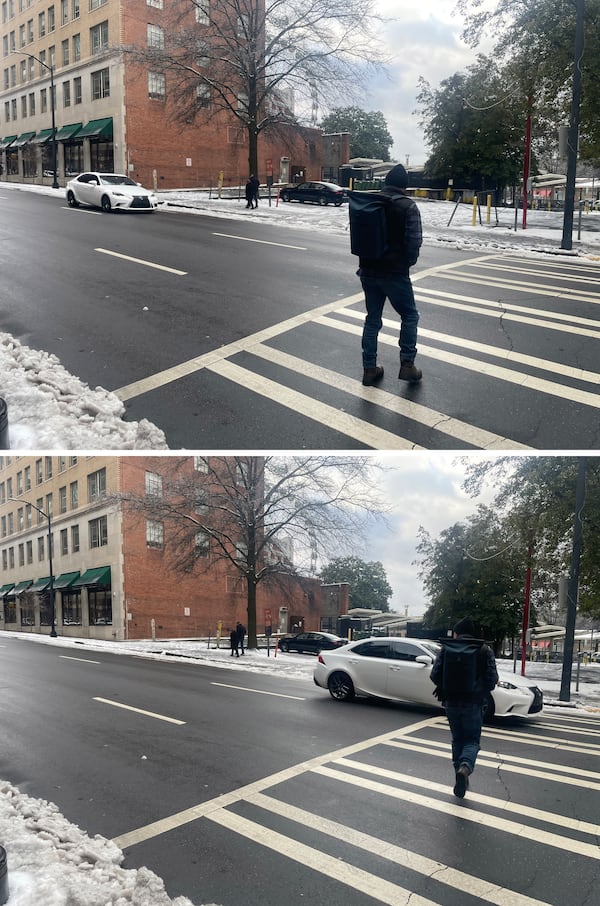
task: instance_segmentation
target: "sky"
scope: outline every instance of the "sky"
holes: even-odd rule
[[[402,163],[413,166],[424,165],[428,155],[418,117],[414,112],[417,107],[418,80],[421,75],[433,88],[438,87],[442,80],[464,69],[476,59],[477,51],[469,47],[462,39],[463,21],[454,11],[454,0],[377,0],[376,7],[384,15],[393,19],[382,28],[382,35],[391,61],[388,67],[388,78],[378,75],[369,80],[364,106],[369,111],[379,110],[383,113],[394,142],[392,157]]]
[[[124,854],[113,842],[99,835],[91,836],[83,829],[69,822],[52,802],[31,797],[9,782],[0,779],[0,844],[5,848],[9,897],[6,906],[149,906],[220,906],[200,899],[194,904],[186,897],[170,898],[161,879],[147,868],[127,869],[123,867]],[[285,675],[289,679],[312,684],[314,658],[309,656],[259,651],[247,652],[246,657],[232,660],[227,649],[208,649],[205,643],[183,641],[161,642],[161,652],[156,654],[157,644],[150,642],[102,642],[95,640],[72,640],[34,635],[20,638],[18,643],[51,645],[55,647],[107,651],[124,655],[131,654],[171,662],[181,654],[191,669],[202,669],[203,662],[229,670]],[[590,719],[600,714],[600,684],[588,681],[595,679],[600,667],[591,667],[578,688],[572,683],[569,712],[574,707]],[[561,681],[561,664],[532,663],[526,666],[526,676],[542,688],[545,702],[557,702]],[[14,634],[0,630],[0,646],[14,643]],[[553,704],[551,709],[565,713],[566,706]]]

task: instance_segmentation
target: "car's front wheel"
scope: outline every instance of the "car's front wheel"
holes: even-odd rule
[[[492,695],[488,694],[484,700],[482,708],[483,712],[483,718],[484,722],[490,722],[494,718],[495,712],[495,703]]]
[[[320,205],[325,206],[328,204],[328,200],[326,196],[322,195],[318,197],[318,201]]]
[[[339,701],[351,701],[355,696],[355,692],[353,683],[350,677],[345,673],[341,671],[336,671],[328,678],[328,687],[331,697]]]
[[[79,206],[79,203],[76,198],[72,190],[69,190],[67,194],[67,202],[68,206],[75,208]]]
[[[282,192],[280,198],[281,196],[282,201],[287,202],[291,201],[290,200],[290,197],[288,193],[286,192]]]
[[[107,195],[103,195],[102,197],[101,204],[103,210],[108,213],[111,212],[112,208],[110,200],[108,196]]]
[[[284,642],[280,642],[278,647],[280,651],[284,652],[288,652],[289,650],[288,644]]]

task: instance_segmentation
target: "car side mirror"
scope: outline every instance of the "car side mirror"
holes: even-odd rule
[[[424,666],[430,666],[432,663],[432,659],[428,655],[422,654],[424,655],[419,655],[415,658],[415,662]]]

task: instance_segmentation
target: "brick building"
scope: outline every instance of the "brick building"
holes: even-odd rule
[[[74,456],[1,456],[0,461],[0,628],[11,631],[49,634],[52,624],[50,585],[54,590],[56,632],[63,636],[106,639],[196,637],[216,636],[219,626],[225,635],[238,621],[247,622],[247,598],[245,580],[230,562],[217,558],[209,540],[196,536],[194,544],[203,546],[199,563],[188,572],[175,563],[173,529],[145,513],[127,505],[127,498],[156,494],[177,469],[183,476],[205,471],[202,457]],[[315,630],[331,627],[348,607],[347,585],[322,587],[315,578],[296,578],[276,572],[270,581],[262,581],[257,587],[257,630],[260,635],[270,624],[274,634],[299,629]]]
[[[123,47],[160,47],[174,11],[187,9],[177,0],[34,0],[1,0],[0,162],[4,180],[49,183],[53,178],[54,150],[56,146],[58,182],[62,185],[73,175],[87,169],[124,172],[149,187],[164,189],[182,187],[216,186],[221,177],[224,185],[242,185],[248,177],[248,141],[236,118],[218,112],[208,120],[202,116],[187,127],[174,119],[176,77],[136,63]],[[259,173],[261,183],[271,174],[275,183],[291,181],[298,173],[307,179],[321,179],[321,130],[284,125],[270,138],[259,136]],[[189,3],[190,28],[202,35],[203,22],[199,14],[212,15],[211,3],[218,10],[218,0],[207,0],[203,7]],[[52,83],[55,97],[55,142],[52,130]],[[208,94],[202,103],[210,113],[211,98]]]

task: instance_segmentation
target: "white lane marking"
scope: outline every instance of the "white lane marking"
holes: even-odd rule
[[[294,806],[259,793],[244,800],[265,810],[374,855],[380,857],[449,886],[480,898],[486,903],[502,906],[547,906],[547,904],[464,872],[407,849]]]
[[[307,700],[303,697],[265,691],[253,688],[239,686],[230,684],[215,682],[211,682],[210,685],[241,691],[254,693],[262,695],[278,697],[300,701],[304,701]]]
[[[266,828],[238,815],[224,810],[206,816],[212,821],[286,857],[349,887],[354,891],[360,892],[369,898],[390,906],[439,906],[438,901],[433,901],[340,859],[323,853],[303,843]]]
[[[445,350],[427,346],[419,342],[418,346],[419,354],[442,362],[447,365],[452,365],[509,383],[516,384],[523,389],[535,391],[595,408],[600,408],[600,394],[593,393],[546,380],[461,355]],[[317,323],[325,323],[345,332],[360,336],[362,332],[362,327],[323,317],[317,319]],[[397,339],[380,333],[378,343],[397,347]],[[452,341],[444,335],[446,342]]]
[[[244,786],[150,824],[114,838],[112,842],[122,849],[135,845],[182,826],[242,800],[247,796],[284,782],[312,770],[317,766],[330,761],[334,758],[352,755],[384,742],[389,739],[409,734],[432,726],[432,717],[415,723],[350,745],[342,749],[320,755]]]
[[[354,786],[417,805],[452,816],[513,835],[528,840],[533,832],[530,826],[486,813],[472,811],[467,803],[476,801],[476,794],[470,793],[468,798],[463,804],[459,805],[419,794],[361,776],[353,775],[323,765],[313,769],[314,773]],[[600,861],[600,850],[597,844],[589,844],[570,837],[563,836],[536,828],[535,833],[536,842],[548,846],[594,859]],[[384,774],[383,770],[374,768],[375,773]],[[355,766],[365,771],[364,766],[357,763]]]
[[[247,351],[252,355],[258,356],[295,372],[306,376],[361,399],[367,399],[380,407],[417,422],[427,427],[482,449],[513,449],[530,450],[530,447],[448,416],[442,413],[386,391],[380,388],[363,388],[360,382],[271,347],[258,344]],[[337,321],[330,322],[335,326]]]
[[[93,700],[133,712],[178,725],[185,725],[185,721],[180,720],[156,713],[131,706],[115,701],[95,696]]]
[[[407,439],[369,423],[308,396],[239,366],[226,359],[207,367],[208,370],[276,403],[357,441],[371,448],[383,450],[419,450],[424,448]]]
[[[77,661],[94,664],[100,664],[103,662],[100,662],[86,658],[82,658],[62,655],[59,655],[59,658],[64,659]]]
[[[248,350],[257,343],[264,342],[312,321],[317,315],[343,308],[363,299],[364,294],[360,293],[300,314],[249,336],[221,347],[138,381],[113,391],[120,399],[124,401],[159,388],[171,382],[193,374],[210,364]]]
[[[74,208],[69,207],[67,204],[61,207],[63,210],[74,211],[76,210],[80,213],[86,213],[93,214],[99,216],[103,216],[103,212],[86,207]]]
[[[342,309],[364,300],[364,295],[362,291],[342,299],[332,302],[285,320],[240,340],[226,345],[221,348],[191,359],[113,391],[121,400],[125,401],[162,387],[169,383],[198,372],[207,364],[226,358],[239,352],[248,351],[254,344],[264,342],[312,321],[319,315]],[[425,269],[411,276],[413,283],[438,274],[446,272],[462,265],[464,261],[458,261]],[[490,260],[494,256],[487,255],[468,260],[479,261]]]
[[[600,296],[596,293],[580,290],[561,289],[554,286],[524,281],[502,280],[492,280],[486,279],[484,286],[507,290],[515,290],[535,295],[552,296],[553,298],[572,301],[585,301],[600,304]],[[482,284],[482,278],[474,275],[470,276],[459,271],[451,274],[444,275],[445,279],[457,282]]]
[[[149,261],[102,248],[95,248],[94,251],[103,254],[121,259],[130,262],[138,264],[155,269],[182,276],[187,274],[187,272]]]
[[[299,250],[306,251],[308,248],[298,246],[263,240],[255,239],[238,235],[218,233],[214,231],[213,235],[218,237],[261,244],[294,250]]]
[[[557,364],[556,360],[551,361],[482,343],[464,338],[419,327],[419,337],[424,337],[468,349],[508,361],[513,361],[555,374],[557,370]],[[600,384],[600,374],[566,365],[559,365],[561,375],[588,382]],[[589,331],[572,328],[562,325],[550,325],[540,320],[536,325],[540,327],[560,330],[562,334],[571,332],[579,336],[590,336],[595,339],[600,340],[600,330]],[[398,322],[384,317],[383,324],[388,328],[397,330],[399,326]],[[349,310],[341,313],[356,320],[363,320],[363,316],[354,310]],[[329,323],[338,324],[337,320],[332,318],[328,319],[321,318],[321,323],[325,320]],[[493,316],[493,312],[484,311],[474,313]],[[509,318],[509,320],[523,321],[528,319]],[[494,316],[500,320],[501,313],[496,312]],[[432,304],[439,304],[436,300]],[[502,321],[507,319],[502,317]]]

